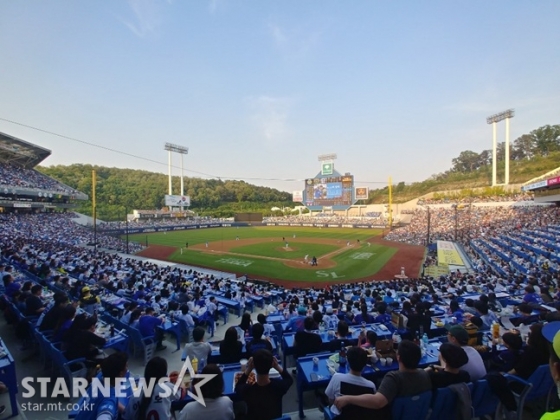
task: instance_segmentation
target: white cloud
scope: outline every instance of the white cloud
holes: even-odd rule
[[[282,54],[283,54],[288,58],[301,58],[308,54],[314,48],[319,44],[322,32],[317,30],[310,30],[303,28],[286,29],[275,23],[269,23],[268,28],[269,32],[273,39],[275,44]]]
[[[289,98],[277,97],[262,95],[258,97],[249,98],[251,110],[251,119],[259,132],[264,138],[270,142],[278,142],[286,139],[289,132],[288,123],[289,110],[293,101]]]
[[[138,37],[142,38],[155,33],[157,29],[162,23],[161,11],[159,5],[159,3],[151,0],[128,0],[128,4],[133,13],[133,20],[125,19],[120,19],[124,25],[134,33]],[[168,0],[167,3],[172,5],[172,0]]]

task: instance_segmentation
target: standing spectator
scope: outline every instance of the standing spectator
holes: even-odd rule
[[[31,289],[31,296],[28,297],[25,302],[26,308],[26,316],[38,316],[46,309],[41,299],[42,291],[42,287],[39,285],[34,285]]]
[[[293,384],[293,380],[289,373],[280,366],[270,351],[262,349],[255,352],[254,356],[250,358],[247,364],[246,370],[240,378],[235,387],[235,392],[247,405],[247,420],[253,420],[274,419],[282,416],[282,398]],[[269,374],[271,367],[279,372],[282,377],[278,379],[270,379]],[[254,367],[256,371],[256,382],[253,384],[247,384],[247,379],[252,372]]]
[[[258,323],[253,325],[252,332],[252,339],[247,345],[247,353],[251,356],[258,350],[262,349],[266,349],[272,352],[273,348],[269,340],[262,338],[264,332],[264,328],[262,324]]]

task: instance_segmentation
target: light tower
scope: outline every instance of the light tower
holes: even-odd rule
[[[514,109],[509,109],[505,111],[491,116],[487,118],[487,123],[492,125],[493,132],[492,175],[492,186],[497,186],[497,150],[496,127],[496,123],[506,119],[506,131],[505,154],[505,174],[504,185],[509,185],[509,168],[510,152],[509,147],[510,143],[509,134],[509,119],[514,117],[515,113]]]
[[[176,153],[180,154],[181,158],[181,173],[180,180],[181,196],[184,196],[184,177],[183,160],[183,156],[188,153],[188,147],[185,147],[174,144],[169,143],[165,143],[164,150],[168,151],[168,194],[173,196],[172,189],[172,153]],[[180,210],[183,210],[182,206]]]

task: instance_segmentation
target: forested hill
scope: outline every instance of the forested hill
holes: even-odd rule
[[[103,220],[124,220],[124,209],[160,209],[164,204],[164,196],[168,190],[168,175],[146,171],[77,164],[67,166],[63,165],[36,168],[41,172],[65,184],[91,196],[92,188],[92,169],[96,169],[97,185],[97,199],[98,217]],[[231,217],[234,213],[242,211],[259,211],[270,213],[271,207],[293,205],[291,194],[270,188],[252,185],[242,181],[226,181],[184,177],[184,193],[191,197],[191,209],[203,215],[205,214],[217,217]],[[174,194],[180,194],[180,177],[174,176],[172,180]],[[77,211],[91,215],[91,201],[86,201]]]

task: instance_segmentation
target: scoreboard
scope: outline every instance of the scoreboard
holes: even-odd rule
[[[330,176],[319,176],[305,180],[304,197],[304,204],[312,210],[324,207],[333,207],[334,210],[342,210],[347,208],[354,203],[354,179],[352,175],[339,175],[334,173]]]

